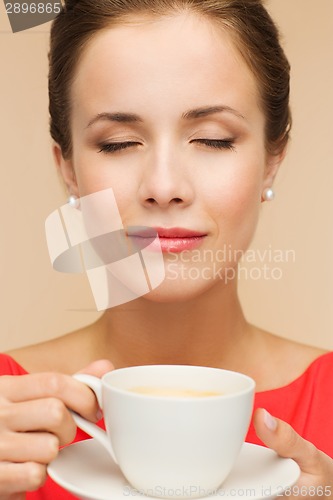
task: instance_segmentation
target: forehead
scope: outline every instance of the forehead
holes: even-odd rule
[[[169,115],[202,105],[221,103],[234,108],[249,118],[260,114],[257,84],[252,73],[244,61],[234,42],[226,31],[198,15],[184,13],[156,19],[133,19],[129,22],[105,29],[94,36],[84,50],[78,65],[72,87],[73,113],[85,117],[92,113],[107,111],[109,107],[145,113],[161,113]]]

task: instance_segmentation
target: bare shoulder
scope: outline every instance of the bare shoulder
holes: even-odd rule
[[[10,356],[26,370],[31,373],[51,371],[72,374],[81,369],[93,361],[93,354],[90,346],[91,340],[91,331],[94,325],[90,325],[86,327],[48,341],[17,349],[7,352]]]
[[[291,340],[260,330],[258,330],[262,340],[261,345],[262,352],[261,359],[268,360],[262,364],[260,380],[261,381],[259,390],[269,390],[284,386],[292,382],[302,375],[315,360],[329,351],[324,349],[304,344]]]
[[[268,346],[269,344],[270,348],[277,349],[281,353],[288,357],[288,355],[293,358],[296,356],[298,360],[304,359],[304,362],[313,361],[317,357],[329,351],[318,347],[310,345],[305,344],[292,340],[270,333],[265,332],[267,336]]]

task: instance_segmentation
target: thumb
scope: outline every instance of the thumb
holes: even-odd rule
[[[101,377],[106,373],[110,371],[114,370],[114,366],[109,360],[105,359],[101,360],[97,360],[91,363],[84,368],[75,373],[87,374],[95,376],[100,378]]]
[[[300,467],[303,473],[318,474],[322,471],[322,460],[325,454],[321,452],[310,442],[304,439],[287,423],[279,419],[274,417],[264,409],[259,409],[255,412],[253,422],[257,435],[263,442],[267,446],[275,451],[280,456],[294,459]]]

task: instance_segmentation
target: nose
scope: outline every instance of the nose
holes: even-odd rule
[[[141,203],[147,207],[157,207],[164,209],[174,205],[181,207],[185,207],[191,204],[194,198],[193,180],[190,176],[187,168],[183,160],[165,151],[153,156],[143,168],[140,185],[138,193]]]

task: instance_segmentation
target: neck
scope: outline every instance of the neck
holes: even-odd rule
[[[128,366],[148,364],[188,364],[221,367],[232,369],[238,369],[237,360],[244,356],[251,341],[251,328],[245,319],[237,295],[236,284],[231,283],[227,286],[216,285],[199,297],[185,302],[165,303],[155,302],[142,298],[107,311],[100,320],[100,327],[99,348],[103,353],[103,358],[107,354],[117,368]]]

